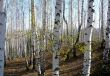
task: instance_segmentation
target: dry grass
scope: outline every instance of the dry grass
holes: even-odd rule
[[[37,72],[35,71],[26,71],[25,64],[25,59],[21,58],[17,58],[19,59],[16,59],[12,61],[7,61],[7,65],[5,69],[5,76],[37,76]],[[60,76],[81,76],[82,68],[83,59],[83,55],[79,55],[79,56],[75,58],[70,60],[71,61],[64,62],[66,61],[60,61]],[[47,54],[46,57],[46,69],[45,76],[52,76],[52,68],[51,70],[52,67],[52,63],[51,65],[52,59],[52,55],[51,54]],[[93,69],[95,65],[96,66],[98,62],[97,59],[100,54],[99,55],[97,51],[97,55],[95,51],[92,55],[94,60],[92,62],[92,67]]]

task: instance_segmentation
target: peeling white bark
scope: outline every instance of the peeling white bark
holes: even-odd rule
[[[4,56],[5,46],[4,48],[5,44],[5,38],[6,24],[6,14],[3,10],[3,1],[5,0],[0,0],[0,76],[3,76],[4,74]]]
[[[54,21],[55,25],[54,23],[53,35],[54,33],[53,38],[54,42],[53,47],[53,67],[52,65],[53,69],[52,67],[53,72],[53,76],[59,76],[59,46],[60,48],[59,42],[60,44],[59,37],[60,33],[59,32],[60,27],[61,29],[60,22],[61,13],[62,7],[61,9],[62,5],[62,0],[56,0],[55,13],[55,23]]]
[[[94,0],[88,0],[88,16],[87,23],[87,27],[85,31],[85,37],[84,35],[85,39],[84,37],[85,40],[84,41],[86,45],[86,50],[84,54],[83,68],[83,74],[82,72],[83,76],[90,76],[91,60],[91,42],[93,27],[92,23],[93,21],[93,15],[94,11],[93,8],[93,4]]]

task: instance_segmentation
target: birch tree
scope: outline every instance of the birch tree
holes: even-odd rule
[[[32,55],[33,68],[35,71],[35,49],[36,51],[35,46],[35,36],[36,34],[35,29],[36,31],[35,26],[35,17],[34,4],[34,0],[31,0],[31,27],[32,39],[31,47]]]
[[[61,13],[62,7],[61,9],[62,4],[62,0],[56,0],[55,13],[55,19],[53,31],[53,38],[54,42],[53,47],[53,64],[52,62],[53,66],[52,65],[53,69],[52,67],[53,72],[53,76],[59,76],[59,47],[60,43],[59,45],[60,40],[59,37],[60,33],[59,35],[59,30],[61,26],[60,25],[60,21]]]
[[[74,46],[75,47],[75,46],[79,41],[81,28],[83,24],[83,18],[84,6],[84,0],[82,0],[81,13],[81,21],[80,23],[80,18],[79,13],[80,15],[79,6],[79,0],[78,1],[78,33]],[[74,47],[73,56],[76,57],[76,50]]]
[[[106,35],[105,44],[105,48],[103,54],[103,60],[104,64],[103,67],[105,70],[103,71],[107,73],[108,69],[107,71],[107,67],[109,70],[108,66],[109,62],[108,64],[109,59],[108,54],[109,56],[110,46],[110,0],[108,0],[108,7],[107,18],[107,22]]]
[[[38,57],[39,55],[38,59],[39,57],[38,64],[38,71],[39,75],[38,73],[39,76],[44,76],[45,70],[45,63],[44,65],[45,61],[44,57],[45,47],[46,46],[45,43],[46,39],[45,38],[46,24],[46,0],[42,0],[43,6],[43,7],[42,11],[43,9],[42,14],[42,18],[43,16],[42,21],[42,25],[43,23],[42,28],[43,28],[40,32],[40,37],[41,35],[40,40],[40,49],[38,53],[39,54]]]
[[[70,8],[69,14],[70,20],[71,32],[71,38],[73,34],[73,0],[70,0],[70,4],[69,2],[70,6],[69,8]],[[73,43],[72,42],[72,44],[73,44]]]
[[[4,6],[3,8],[4,4],[4,0],[0,0],[0,76],[4,76],[4,55],[5,47],[4,49],[5,43],[5,37],[6,23],[6,14],[4,10]]]
[[[99,3],[99,30],[101,30],[101,21],[100,17],[101,13],[100,10],[101,12],[100,5]],[[101,35],[100,37],[101,33],[100,31],[99,34],[99,41],[100,39]]]
[[[79,41],[80,34],[81,28],[83,24],[83,18],[84,6],[83,7],[84,3],[84,0],[82,0],[81,13],[81,21],[80,23],[79,16],[78,17],[78,27],[79,25],[78,30],[78,34],[75,44],[76,45]],[[79,0],[78,1],[78,16],[79,14]]]
[[[66,30],[67,40],[68,38],[69,31],[68,28],[68,23],[65,17],[65,0],[63,0],[63,19],[66,25]]]
[[[94,0],[88,0],[88,15],[87,22],[87,26],[85,30],[85,40],[84,41],[86,45],[86,50],[84,54],[83,68],[83,74],[82,72],[83,76],[90,76],[91,60],[91,42],[93,27],[92,23],[93,21],[93,12],[94,14],[93,4]]]
[[[104,6],[104,2],[105,1],[101,0],[101,37],[103,41],[104,39],[104,16],[103,12],[105,12],[103,10]]]

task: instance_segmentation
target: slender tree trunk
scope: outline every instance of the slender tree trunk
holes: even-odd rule
[[[3,7],[4,5],[4,0],[0,0],[0,76],[4,76],[4,55],[5,47],[4,49],[5,43],[5,38],[6,24],[6,14]]]
[[[101,27],[101,22],[100,24],[101,20],[100,17],[101,15],[100,10],[101,12],[100,6],[99,4],[99,42],[101,39],[101,31],[100,33]]]
[[[41,34],[40,43],[40,50],[38,54],[39,54],[39,65],[38,63],[39,70],[38,68],[39,74],[37,75],[41,76],[44,76],[45,70],[45,63],[44,65],[45,61],[44,57],[46,46],[45,48],[46,44],[45,46],[46,42],[45,44],[46,38],[46,32],[45,34],[46,28],[46,0],[42,0],[43,5],[43,9],[42,16],[43,18],[42,23],[43,25],[42,26],[43,30],[42,28],[40,34]]]
[[[35,38],[36,34],[35,30],[36,32],[35,25],[35,17],[34,4],[34,0],[31,0],[31,27],[32,39],[31,47],[32,55],[32,59],[31,57],[32,61],[32,65],[33,65],[32,69],[35,70],[36,69],[35,66],[36,62],[35,64],[36,61],[35,56],[35,49],[36,51],[35,46]]]
[[[103,64],[104,62],[103,66],[104,70],[103,72],[105,75],[103,76],[107,76],[108,70],[109,70],[108,66],[109,62],[109,58],[108,54],[109,56],[110,46],[110,0],[108,0],[108,7],[107,18],[107,22],[106,35],[105,44],[105,48],[103,52]]]
[[[91,42],[93,27],[92,23],[93,21],[93,12],[94,14],[93,3],[95,1],[91,0],[88,0],[88,15],[87,22],[87,26],[85,30],[85,40],[84,41],[86,45],[86,50],[84,54],[83,68],[83,74],[82,72],[83,76],[90,76],[91,60]]]
[[[84,9],[83,4],[84,6],[84,0],[82,0],[82,4],[81,15],[81,24],[79,21],[80,21],[78,16],[78,27],[79,26],[78,30],[78,34],[75,44],[76,45],[79,41],[80,34],[81,28],[83,24],[83,15]],[[78,1],[78,3],[79,3],[79,2]],[[79,11],[79,8],[78,9]]]
[[[54,42],[53,47],[53,64],[52,62],[53,67],[52,65],[53,69],[52,67],[53,72],[53,76],[59,76],[59,42],[60,44],[59,37],[59,30],[61,26],[60,25],[60,21],[62,6],[62,0],[56,0],[55,13],[55,19],[53,33],[54,34],[53,37]]]
[[[29,52],[28,51],[29,60],[26,60],[26,67],[28,71],[29,69],[30,64],[31,66],[31,52],[32,54],[31,48],[31,44],[30,46],[31,42],[31,34],[29,34],[28,41],[29,39],[28,43],[29,49],[28,48]],[[28,0],[29,6],[29,17],[28,15],[29,19],[29,33],[31,30],[31,18],[30,13],[31,15],[30,8],[31,10],[30,2],[31,4],[30,0]]]
[[[68,38],[69,30],[68,29],[68,25],[67,21],[65,17],[65,0],[63,0],[63,19],[66,25],[66,30],[67,40]]]
[[[104,38],[104,19],[103,16],[104,18],[103,12],[104,4],[103,6],[104,2],[105,1],[101,0],[101,38],[103,42]]]
[[[73,37],[72,39],[73,35],[73,0],[70,0],[70,20],[71,32],[72,44],[71,44],[73,47]],[[72,50],[73,50],[73,49],[72,48]]]
[[[78,5],[78,9],[77,7],[78,11],[77,9],[78,19],[78,27],[80,24],[80,0],[77,0],[78,2],[77,1]]]
[[[83,17],[84,21],[84,27],[83,27],[85,30],[86,24],[86,12],[84,12],[84,19]],[[85,36],[83,33],[83,40],[85,40]],[[84,30],[83,31],[84,34]]]
[[[81,15],[81,24],[80,22],[79,18],[80,20],[79,16],[80,12],[79,14],[79,0],[78,1],[78,27],[79,25],[78,30],[78,35],[75,42],[74,47],[79,41],[79,40],[81,28],[83,24],[83,13],[84,9],[83,4],[84,6],[84,0],[82,0],[82,4]],[[73,46],[73,56],[76,57],[76,50]]]

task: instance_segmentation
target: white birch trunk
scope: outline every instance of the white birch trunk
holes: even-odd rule
[[[40,46],[40,51],[38,52],[39,56],[39,65],[38,63],[39,70],[38,68],[40,76],[44,76],[45,70],[45,63],[44,65],[45,61],[44,55],[45,53],[45,38],[46,24],[46,0],[42,0],[43,6],[42,19],[42,27],[43,29],[40,34],[41,34],[40,44],[41,48]]]
[[[61,13],[62,7],[61,9],[62,4],[62,0],[56,0],[55,13],[55,23],[54,21],[55,25],[54,23],[53,35],[54,33],[53,38],[54,42],[53,47],[53,67],[52,65],[53,69],[52,67],[53,72],[53,76],[59,76],[59,37],[60,33],[59,35],[59,30],[61,26],[60,25],[60,21]]]
[[[86,45],[86,50],[84,54],[83,68],[83,76],[90,76],[91,60],[91,42],[93,27],[92,23],[93,21],[93,11],[94,13],[93,6],[93,2],[95,1],[91,0],[88,0],[88,12],[87,25],[85,32],[85,40],[84,41]]]
[[[109,51],[110,51],[110,0],[108,0],[108,12],[107,12],[107,28],[106,28],[106,39],[105,39],[105,48],[103,53],[103,62],[104,62],[104,66],[103,66],[106,69],[108,66],[107,66],[108,65],[109,57],[108,57]],[[104,66],[105,66],[105,67]]]
[[[38,68],[37,66],[38,74],[39,76],[41,74],[41,70],[40,61],[40,48],[41,50],[40,45],[40,39],[37,38],[37,55],[36,53],[37,57],[37,62],[36,60],[37,64]],[[38,35],[37,36],[38,38]]]
[[[3,9],[3,4],[4,6],[3,1],[5,0],[0,0],[0,76],[3,76],[4,74],[4,56],[5,46],[4,48],[5,44],[5,38],[6,24],[6,14]]]

